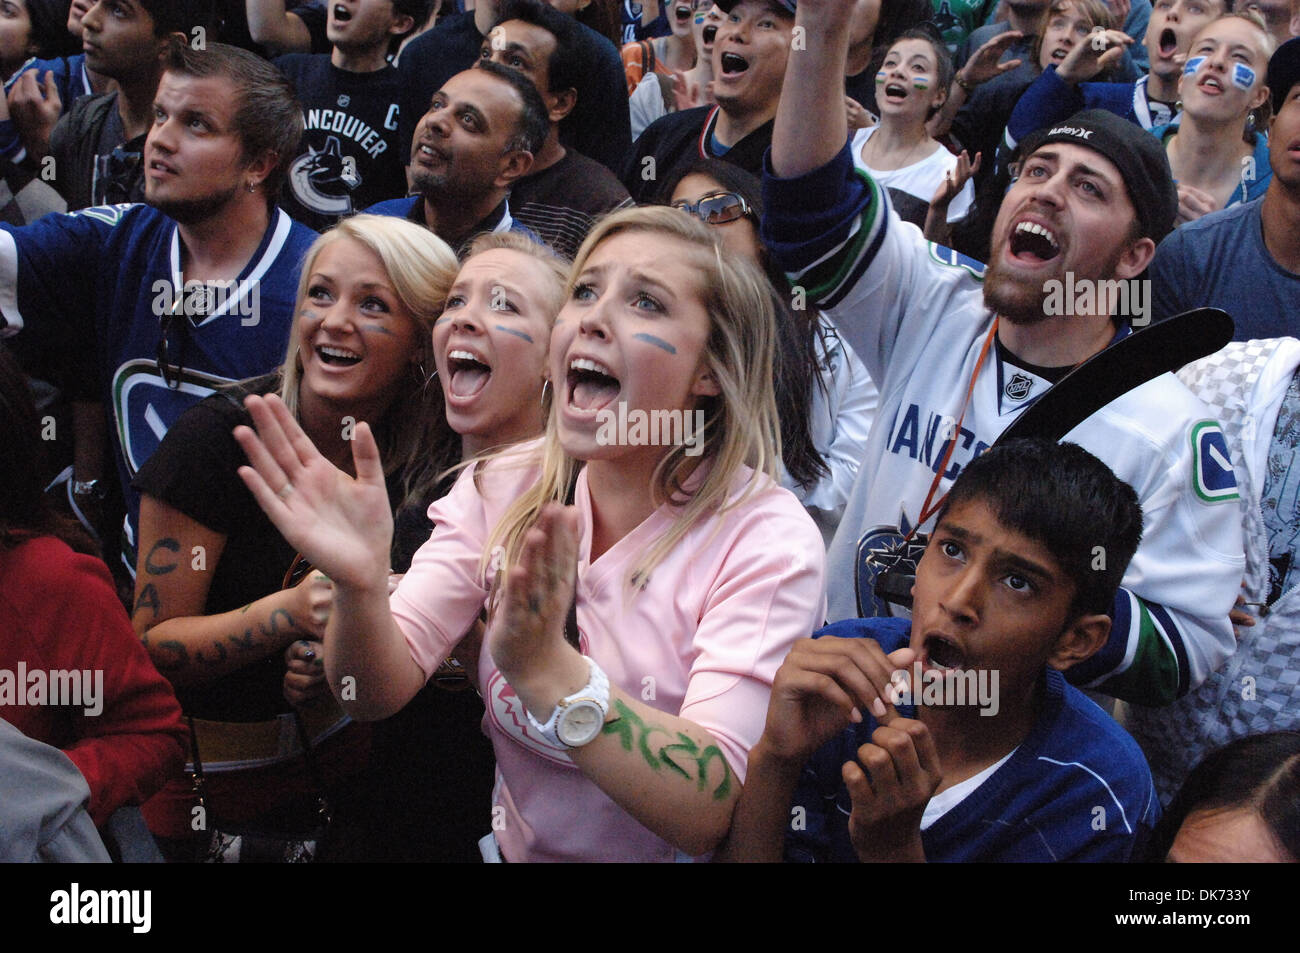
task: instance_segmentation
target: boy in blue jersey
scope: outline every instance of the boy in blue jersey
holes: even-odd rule
[[[1062,672],[1094,655],[1108,638],[1114,594],[1142,533],[1142,514],[1135,492],[1078,445],[1019,439],[993,448],[968,466],[954,484],[916,573],[913,619],[859,619],[834,624],[795,646],[776,676],[764,733],[750,754],[746,784],[734,818],[726,859],[771,860],[789,860],[934,861],[1126,861],[1149,833],[1160,811],[1148,767],[1136,743],[1111,718],[1064,679]]]
[[[127,510],[122,562],[134,571],[134,529],[138,500],[129,482],[180,414],[221,384],[269,372],[281,363],[291,323],[301,259],[316,233],[294,222],[273,203],[302,133],[301,113],[289,83],[269,63],[245,51],[214,43],[202,51],[173,46],[154,101],[154,118],[144,150],[146,204],[95,207],[71,215],[50,215],[25,228],[0,228],[0,333],[24,332],[20,341],[40,353],[68,358],[91,353],[93,388],[110,406],[116,461]],[[93,482],[77,471],[76,483]]]

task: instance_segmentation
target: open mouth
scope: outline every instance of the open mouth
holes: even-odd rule
[[[609,369],[593,360],[582,358],[575,358],[570,363],[567,378],[568,400],[569,405],[582,411],[597,411],[611,403],[618,395],[621,389],[621,382],[609,373]]]
[[[492,372],[491,367],[478,356],[466,350],[456,349],[448,352],[447,363],[450,379],[450,391],[452,395],[461,398],[473,397],[482,391],[490,379]]]
[[[705,46],[710,46],[714,43],[718,30],[717,25],[710,23],[705,26],[702,32],[702,41]]]
[[[333,18],[336,23],[344,23],[349,21],[352,17],[352,13],[346,7],[341,4],[335,4],[332,9]]]
[[[680,4],[674,7],[673,13],[674,17],[679,24],[685,23],[691,19],[693,15],[693,8],[688,4]]]
[[[1069,50],[1064,47],[1057,47],[1051,51],[1050,56],[1051,60],[1058,63],[1063,61],[1068,54]]]
[[[1178,45],[1177,36],[1171,28],[1165,28],[1161,33],[1159,39],[1159,51],[1162,56],[1171,56],[1177,51]]]
[[[1201,89],[1222,93],[1224,88],[1220,81],[1213,77],[1207,77],[1201,81],[1198,85]]]
[[[887,99],[901,99],[906,97],[908,92],[906,87],[899,83],[887,83],[883,90]]]
[[[360,363],[362,356],[348,349],[331,346],[316,346],[315,352],[322,363],[331,366],[353,366]]]
[[[723,75],[737,75],[747,70],[749,66],[748,60],[732,52],[724,52],[720,58],[720,67]]]
[[[964,652],[956,643],[941,635],[931,635],[926,637],[924,644],[925,657],[930,666],[937,669],[946,670],[961,670],[965,661]]]
[[[1009,246],[1012,257],[1039,262],[1051,261],[1061,253],[1059,243],[1053,232],[1042,226],[1032,222],[1022,221],[1016,227],[1011,236]]]

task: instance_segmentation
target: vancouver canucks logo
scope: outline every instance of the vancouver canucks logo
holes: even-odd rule
[[[297,159],[290,167],[290,183],[295,196],[304,207],[323,215],[345,215],[353,210],[351,194],[362,182],[352,156],[342,156],[339,139],[335,136],[329,136],[323,149],[317,150],[309,146],[309,151]]]
[[[898,568],[900,557],[906,557],[918,544],[920,548],[914,555],[917,560],[924,548],[924,538],[917,536],[905,546],[904,541],[912,526],[904,509],[900,511],[899,526],[878,526],[866,532],[860,539],[857,551],[855,582],[859,615],[863,617],[889,617],[893,615],[889,602],[876,593],[876,584],[881,574],[891,569]]]
[[[1012,401],[1021,401],[1029,394],[1033,383],[1032,379],[1020,372],[1016,372],[1005,385],[1004,392],[1006,397]]]

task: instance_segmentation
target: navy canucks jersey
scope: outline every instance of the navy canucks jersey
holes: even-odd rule
[[[133,573],[135,529],[139,500],[129,483],[179,415],[212,391],[216,385],[269,372],[283,361],[293,314],[300,263],[316,234],[276,209],[262,241],[238,280],[202,285],[181,280],[180,237],[175,222],[151,206],[131,204],[90,208],[66,215],[47,215],[31,226],[0,230],[0,309],[9,332],[23,328],[35,347],[72,351],[96,346],[100,386],[111,413],[116,457],[128,507],[124,559]],[[157,361],[161,355],[169,368],[167,379],[162,378]],[[165,325],[166,351],[159,351]]]
[[[411,146],[401,147],[398,138],[400,75],[392,65],[371,73],[353,73],[333,66],[328,55],[288,55],[275,60],[279,69],[293,81],[304,109],[305,133],[281,197],[283,207],[293,218],[317,229],[326,229],[339,219],[383,200],[398,198],[407,194],[405,168]]]

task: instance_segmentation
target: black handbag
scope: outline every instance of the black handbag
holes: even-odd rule
[[[267,816],[262,824],[228,824],[212,811],[206,791],[206,785],[193,718],[188,717],[194,767],[193,773],[194,789],[211,832],[206,852],[200,861],[206,863],[310,863],[316,861],[328,835],[332,811],[320,780],[309,737],[300,715],[295,709],[293,716],[314,792],[306,801],[297,801]]]

